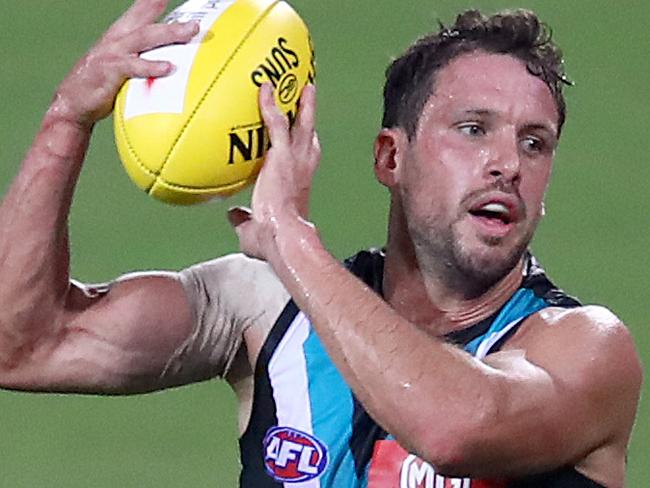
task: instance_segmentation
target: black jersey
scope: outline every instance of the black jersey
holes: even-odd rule
[[[406,451],[366,413],[330,359],[306,316],[290,300],[269,335],[260,353],[256,367],[253,409],[250,423],[240,442],[243,469],[239,485],[246,488],[286,487],[317,488],[563,488],[603,488],[569,466],[552,472],[517,480],[479,480],[446,478],[436,473],[434,467]],[[499,350],[527,317],[546,307],[575,307],[581,304],[553,286],[532,256],[527,256],[525,272],[520,288],[494,315],[470,327],[447,335],[448,340],[478,358]],[[347,268],[381,295],[383,274],[383,254],[378,251],[363,251],[346,261]]]

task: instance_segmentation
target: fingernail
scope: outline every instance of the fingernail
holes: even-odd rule
[[[196,21],[193,20],[189,21],[180,21],[175,23],[179,26],[179,27],[185,31],[191,32],[195,30],[199,25],[200,24]]]
[[[158,61],[156,64],[156,70],[163,76],[168,74],[173,70],[174,66],[174,65],[169,62],[165,61]]]

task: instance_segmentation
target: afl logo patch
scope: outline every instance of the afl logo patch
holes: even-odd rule
[[[289,427],[273,427],[267,431],[263,443],[265,468],[268,474],[278,482],[297,483],[314,479],[320,476],[326,468],[328,463],[328,454],[326,446],[313,436]]]

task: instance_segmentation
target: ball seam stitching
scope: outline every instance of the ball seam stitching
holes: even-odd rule
[[[117,116],[118,125],[126,143],[126,147],[140,169],[146,174],[152,177],[153,181],[143,190],[148,193],[150,192],[159,176],[159,174],[147,167],[141,160],[132,145],[127,131],[125,125],[125,120],[118,105],[116,111],[119,112],[113,116]]]
[[[240,180],[236,182],[226,184],[218,186],[213,186],[199,187],[186,185],[182,185],[170,182],[163,178],[158,176],[154,183],[163,184],[173,189],[188,190],[193,190],[197,192],[209,192],[215,190],[228,190],[232,188],[236,187],[247,181],[248,178]]]

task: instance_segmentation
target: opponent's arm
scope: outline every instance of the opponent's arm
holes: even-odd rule
[[[368,412],[408,449],[434,464],[440,472],[451,475],[494,476],[517,475],[572,463],[601,446],[612,443],[624,450],[638,399],[641,376],[639,362],[629,334],[616,318],[599,308],[587,308],[546,317],[542,334],[527,345],[526,356],[509,353],[483,363],[461,350],[431,336],[404,319],[372,291],[341,266],[324,248],[313,226],[303,219],[312,174],[318,162],[318,145],[313,132],[314,92],[310,86],[304,90],[300,115],[292,131],[272,103],[268,87],[262,87],[262,108],[273,144],[254,191],[252,212],[236,208],[229,213],[244,252],[267,259],[300,308],[309,316],[332,359]]]
[[[190,311],[181,284],[171,275],[157,275],[119,281],[106,293],[86,293],[79,287],[70,284],[67,220],[75,186],[95,123],[110,113],[117,90],[128,77],[154,77],[167,75],[173,68],[169,63],[147,61],[139,58],[138,53],[161,45],[189,41],[198,30],[197,24],[154,24],[168,2],[160,0],[137,0],[75,67],[60,85],[40,129],[0,207],[0,384],[6,388],[120,392],[153,389],[152,376],[160,372],[160,364],[186,337],[192,324]]]

